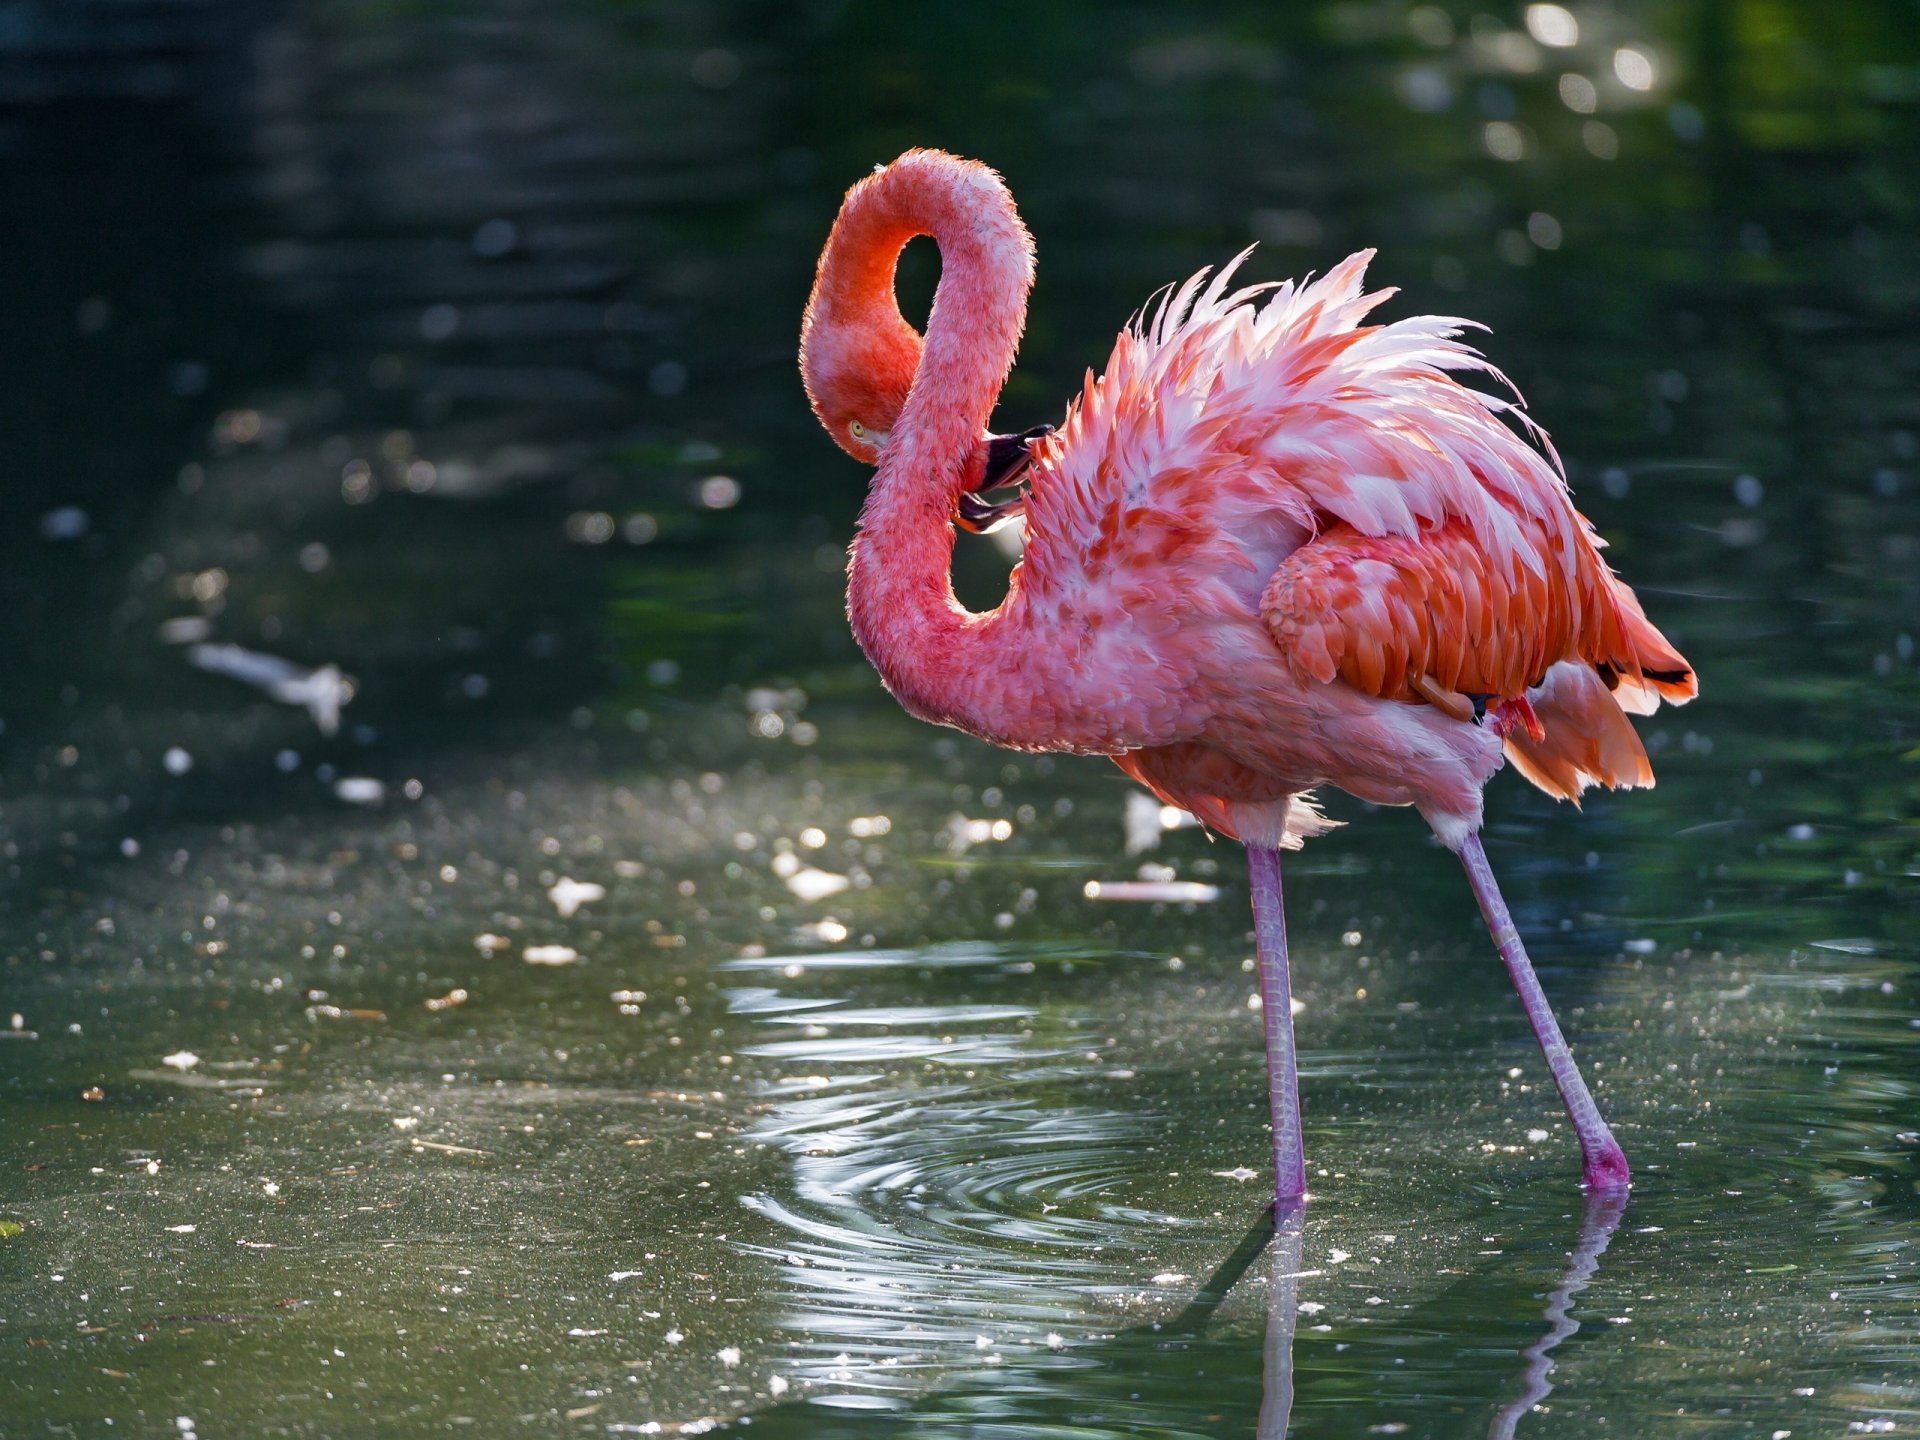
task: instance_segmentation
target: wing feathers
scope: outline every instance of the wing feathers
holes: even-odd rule
[[[1425,316],[1363,324],[1393,292],[1363,289],[1370,250],[1349,256],[1318,281],[1232,287],[1246,250],[1216,270],[1204,270],[1157,296],[1120,337],[1103,376],[1089,380],[1058,433],[1035,450],[1023,585],[1034,604],[1123,615],[1144,602],[1196,614],[1221,596],[1218,577],[1254,565],[1270,576],[1259,612],[1301,684],[1342,680],[1380,698],[1423,704],[1422,688],[1508,698],[1524,695],[1559,664],[1573,660],[1595,676],[1612,715],[1692,695],[1693,673],[1599,558],[1597,536],[1573,507],[1558,458],[1508,378],[1460,336],[1479,327],[1459,317]],[[1567,682],[1567,704],[1536,704],[1550,733],[1523,764],[1546,789],[1572,794],[1589,778],[1639,784],[1631,731],[1602,716],[1586,683]],[[1159,510],[1186,517],[1178,531],[1143,519]],[[1483,375],[1499,394],[1462,385],[1460,374]],[[1177,606],[1163,593],[1171,586],[1192,589]],[[1554,738],[1552,716],[1577,734]]]

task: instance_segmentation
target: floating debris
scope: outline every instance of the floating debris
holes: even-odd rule
[[[1222,892],[1218,886],[1196,882],[1164,880],[1090,882],[1085,883],[1083,893],[1086,899],[1175,903],[1206,903],[1219,899]]]
[[[388,1018],[385,1012],[377,1009],[357,1008],[345,1008],[329,1004],[317,1004],[306,1007],[309,1020],[331,1019],[369,1021],[384,1021]]]
[[[196,643],[186,653],[189,663],[200,669],[240,681],[265,691],[272,699],[306,709],[322,735],[331,737],[338,732],[341,709],[354,697],[354,682],[332,662],[312,670],[278,656],[251,651],[236,644]]]
[[[476,1156],[487,1156],[490,1152],[480,1149],[441,1142],[437,1142],[416,1138],[411,1139],[410,1144],[415,1151],[429,1151],[439,1153]]]
[[[371,806],[384,802],[386,791],[384,783],[377,778],[360,776],[338,778],[333,787],[336,797],[348,803]]]
[[[783,878],[788,890],[801,900],[811,902],[821,900],[846,891],[852,883],[848,876],[827,872],[814,867],[804,866]]]
[[[192,1234],[197,1232],[197,1225],[189,1223],[165,1227],[169,1233],[186,1234]]]
[[[850,877],[825,871],[806,865],[790,851],[783,851],[773,856],[771,868],[793,894],[804,901],[816,901],[847,890],[852,884]],[[807,843],[810,837],[803,831],[802,842]],[[820,843],[825,843],[823,834]]]
[[[182,1069],[133,1068],[127,1072],[130,1079],[146,1083],[164,1084],[180,1088],[241,1094],[262,1094],[268,1082],[257,1079],[227,1078],[188,1072]]]
[[[456,988],[441,996],[427,998],[424,1002],[425,1008],[433,1012],[443,1011],[464,1004],[469,998],[469,992],[463,988]]]
[[[185,1072],[194,1069],[200,1062],[200,1057],[192,1052],[183,1050],[164,1056],[162,1062],[166,1066]]]
[[[504,937],[490,933],[484,933],[474,938],[474,943],[476,948],[489,957],[498,952],[512,948],[512,941]]]
[[[1849,955],[1868,956],[1877,954],[1879,947],[1876,941],[1867,937],[1846,937],[1809,941],[1813,948]]]
[[[1127,796],[1124,815],[1125,853],[1130,857],[1157,848],[1163,835],[1169,831],[1197,826],[1198,822],[1190,813],[1177,807],[1163,804],[1154,797],[1139,791],[1131,791]]]
[[[576,963],[580,958],[578,952],[571,947],[557,944],[527,946],[522,952],[523,961],[530,964],[550,966],[564,966]]]
[[[561,877],[546,892],[562,919],[569,919],[584,905],[604,899],[607,893],[605,887],[597,883],[576,881],[568,877]]]

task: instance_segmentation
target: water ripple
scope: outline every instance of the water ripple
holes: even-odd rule
[[[777,1080],[764,1092],[771,1105],[750,1134],[788,1153],[792,1179],[777,1192],[746,1197],[767,1228],[743,1248],[776,1263],[787,1302],[782,1324],[793,1338],[789,1372],[810,1382],[815,1396],[897,1396],[926,1388],[934,1372],[999,1363],[1004,1355],[1042,1353],[1115,1318],[1112,1307],[1147,1283],[1146,1251],[1186,1222],[1128,1202],[1123,1191],[1138,1178],[1138,1153],[1159,1139],[1163,1117],[1089,1104],[1099,1070],[1064,1058],[1084,1050],[998,1027],[1040,1016],[1033,1006],[953,1004],[822,1004],[809,1000],[803,1013],[776,992],[755,987],[732,995],[737,1012],[807,1030],[805,1037],[747,1047],[753,1055],[801,1062],[820,1073]],[[989,947],[944,947],[966,952],[970,965],[1005,964],[1009,953]],[[917,971],[928,964],[925,952],[901,953],[883,963]],[[994,1069],[948,1082],[938,1076],[960,1062]],[[784,971],[778,959],[749,964]]]

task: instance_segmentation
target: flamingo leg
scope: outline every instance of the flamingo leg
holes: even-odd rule
[[[1626,1157],[1603,1117],[1573,1058],[1498,887],[1477,832],[1467,836],[1459,852],[1485,920],[1522,1003],[1573,1124],[1583,1150],[1583,1183],[1591,1192],[1624,1191],[1630,1183]]]
[[[1250,843],[1247,847],[1255,926],[1263,1020],[1269,1073],[1269,1094],[1274,1151],[1276,1211],[1281,1212],[1297,1205],[1306,1195],[1306,1180],[1280,864],[1279,851]]]

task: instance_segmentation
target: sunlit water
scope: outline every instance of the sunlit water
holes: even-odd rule
[[[1920,1010],[1917,1006],[1920,258],[1912,239],[1917,33],[1895,4],[1797,18],[1750,7],[1289,7],[1210,30],[1147,7],[920,18],[479,6],[457,19],[335,3],[251,11],[207,3],[129,29],[35,16],[7,35],[8,239],[23,317],[6,359],[8,684],[0,722],[0,1434],[698,1433],[719,1425],[801,1435],[1831,1435],[1920,1429]],[[1699,704],[1646,722],[1661,788],[1559,809],[1506,776],[1490,792],[1489,853],[1637,1179],[1624,1207],[1583,1201],[1574,1142],[1457,869],[1409,817],[1330,800],[1347,826],[1287,862],[1312,1201],[1274,1235],[1247,896],[1236,851],[1145,812],[1110,766],[1001,754],[899,716],[846,638],[838,569],[862,478],[815,433],[791,371],[798,307],[840,187],[910,142],[975,152],[1006,170],[1041,246],[1032,332],[1003,413],[1046,420],[1152,287],[1260,238],[1259,277],[1323,267],[1368,242],[1412,309],[1470,313],[1549,427],[1614,558],[1705,677]],[[1005,561],[985,543],[962,552],[962,589],[986,601]],[[1115,882],[1214,887],[1132,904]]]

